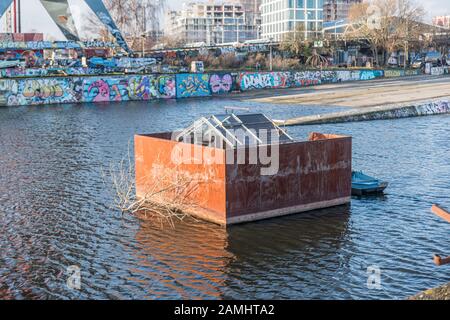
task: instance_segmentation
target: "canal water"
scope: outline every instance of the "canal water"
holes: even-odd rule
[[[228,232],[214,225],[190,220],[177,224],[175,229],[160,229],[149,222],[126,216],[112,209],[109,186],[103,182],[101,171],[124,157],[134,133],[148,133],[182,128],[201,116],[222,112],[225,106],[249,107],[252,112],[263,112],[276,119],[338,110],[333,108],[281,106],[221,99],[205,99],[144,103],[7,108],[0,109],[0,298],[105,299],[376,299],[403,299],[421,290],[450,281],[448,269],[435,267],[432,262],[433,253],[450,254],[450,226],[432,215],[429,210],[434,201],[450,207],[450,162],[449,115],[409,119],[289,128],[290,135],[304,139],[310,131],[353,135],[354,139],[354,167],[388,180],[391,185],[384,197],[355,199],[347,206],[232,227]],[[81,290],[67,288],[68,266],[79,266],[81,270]],[[380,286],[368,285],[368,276],[379,272]]]

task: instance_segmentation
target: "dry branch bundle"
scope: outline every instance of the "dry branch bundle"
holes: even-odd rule
[[[151,171],[148,175],[142,178],[145,185],[146,194],[137,195],[136,188],[134,163],[129,151],[127,157],[117,163],[111,162],[107,170],[102,170],[103,181],[110,187],[114,201],[114,209],[119,209],[122,214],[130,214],[157,222],[162,227],[167,224],[173,227],[176,220],[184,220],[188,215],[188,213],[194,211],[199,205],[194,196],[199,187],[199,178],[181,169],[179,165],[169,168],[161,163],[158,156]]]

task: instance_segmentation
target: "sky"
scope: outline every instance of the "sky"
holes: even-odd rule
[[[50,18],[39,2],[39,0],[21,0],[27,5],[22,5],[24,18],[22,18],[23,26],[23,32],[42,32],[46,35],[46,39],[64,40],[64,37]],[[431,17],[435,15],[450,15],[450,1],[446,0],[418,0],[429,13],[425,20],[431,21]],[[81,35],[86,34],[82,32],[82,28],[85,12],[89,12],[87,7],[82,0],[69,0],[77,27]],[[168,0],[169,8],[179,8],[184,1],[176,0]],[[0,32],[3,32],[4,25],[2,20],[0,27]]]

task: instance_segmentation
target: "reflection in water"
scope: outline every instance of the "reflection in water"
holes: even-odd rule
[[[235,257],[226,250],[228,243],[226,230],[220,226],[191,219],[176,223],[175,229],[167,228],[161,229],[155,226],[150,222],[142,222],[136,237],[140,249],[133,254],[140,262],[141,269],[137,273],[143,272],[147,278],[151,278],[154,282],[151,291],[152,297],[185,299],[216,298],[221,298],[221,289],[224,285],[224,273],[229,263]],[[171,292],[166,292],[168,287]]]
[[[154,282],[151,288],[151,297],[165,297],[164,290],[159,291],[159,287],[173,290],[167,298],[194,299],[207,297],[212,298],[233,298],[227,295],[229,290],[239,290],[243,285],[246,289],[253,286],[268,293],[258,298],[276,298],[283,294],[283,288],[296,285],[298,281],[290,276],[300,270],[311,272],[322,269],[337,270],[347,263],[337,255],[346,235],[350,206],[343,206],[335,208],[231,227],[227,230],[219,226],[190,219],[177,223],[175,229],[159,229],[149,222],[142,222],[136,236],[140,249],[132,254],[139,260],[140,269],[134,269],[132,273],[143,274]]]
[[[348,241],[348,224],[350,213],[350,206],[342,206],[333,208],[306,213],[234,227],[229,230],[229,245],[227,249],[236,258],[228,265],[227,272],[229,279],[226,286],[229,290],[239,292],[241,287],[256,288],[249,297],[257,299],[274,299],[308,295],[322,286],[326,286],[328,281],[332,281],[329,276],[318,279],[308,279],[303,274],[314,274],[326,270],[330,276],[337,270],[343,270],[348,263],[347,258],[339,255],[340,249],[344,241]],[[249,295],[241,293],[239,297],[244,298]],[[230,298],[235,295],[230,292]]]

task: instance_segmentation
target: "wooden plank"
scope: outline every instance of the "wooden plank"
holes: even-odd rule
[[[431,211],[436,215],[441,218],[450,223],[450,213],[443,209],[437,205],[435,205],[437,204],[433,205]]]

